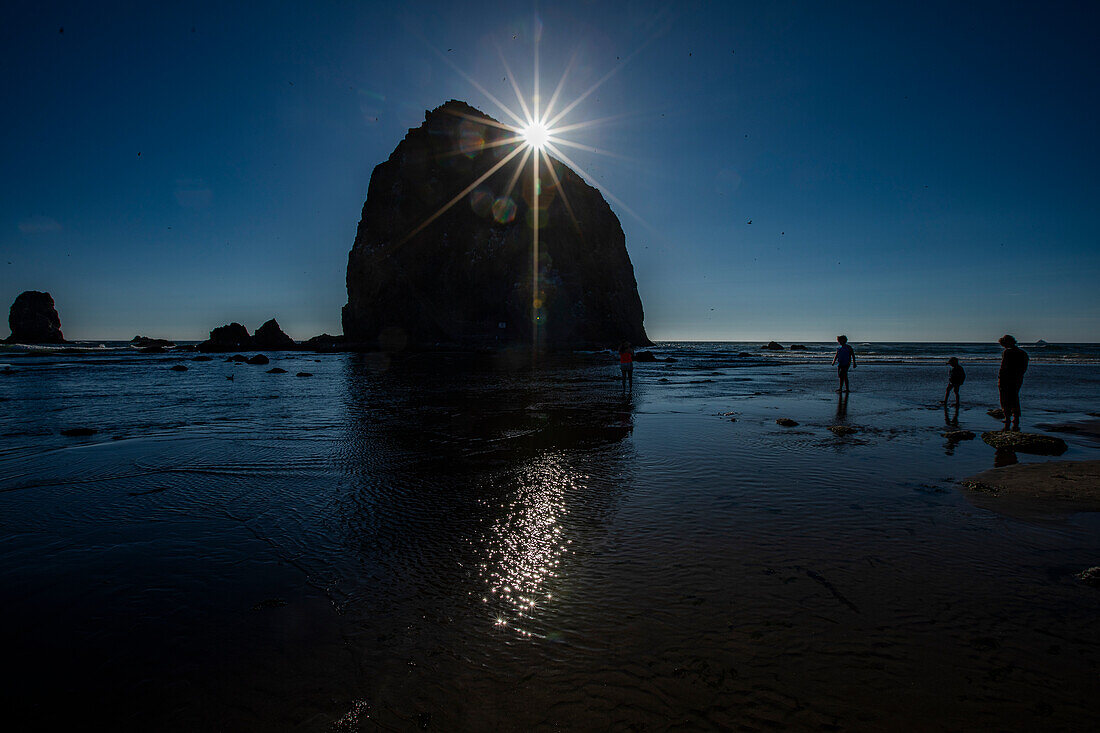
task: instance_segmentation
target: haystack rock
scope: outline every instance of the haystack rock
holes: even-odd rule
[[[12,335],[6,340],[10,343],[35,344],[59,344],[64,343],[60,320],[53,298],[49,293],[36,291],[25,291],[18,296],[12,305],[9,314],[9,324]]]
[[[519,143],[502,143],[514,134],[483,113],[454,99],[427,113],[423,125],[410,131],[387,160],[374,168],[347,270],[348,303],[343,310],[343,328],[346,339],[368,346],[421,348],[437,344],[472,346],[535,344],[557,348],[586,345],[651,344],[644,331],[642,306],[620,223],[601,194],[560,161],[540,159],[540,184],[533,184],[533,162]],[[538,221],[537,290],[534,284],[534,222]]]
[[[269,350],[282,350],[295,349],[298,344],[282,330],[274,318],[266,322],[254,332],[253,339],[257,348]]]

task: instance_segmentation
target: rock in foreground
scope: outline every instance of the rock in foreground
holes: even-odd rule
[[[1039,434],[1010,431],[989,431],[982,434],[982,440],[989,445],[997,449],[1039,455],[1060,455],[1067,450],[1067,445],[1062,439]]]
[[[18,296],[11,306],[9,314],[9,323],[11,334],[7,341],[11,343],[34,344],[58,344],[65,343],[61,329],[60,319],[52,297],[48,292],[26,291]]]
[[[410,130],[388,159],[374,168],[347,270],[348,303],[343,310],[343,331],[349,341],[373,347],[392,341],[414,349],[440,344],[490,346],[537,343],[557,348],[596,343],[610,345],[626,340],[639,345],[650,345],[644,329],[642,305],[621,225],[601,194],[560,161],[540,159],[540,185],[533,185],[533,164],[518,144],[501,142],[514,134],[474,107],[453,100],[427,113],[421,127]],[[539,223],[537,270],[534,261],[533,223]]]

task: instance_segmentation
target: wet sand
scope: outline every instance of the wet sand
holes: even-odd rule
[[[1052,461],[1040,463],[1020,464],[991,469],[964,480],[961,484],[974,494],[972,500],[988,508],[1010,508],[1038,513],[1100,512],[1100,461],[1088,461]]]
[[[961,410],[940,407],[942,368],[860,363],[850,395],[833,395],[835,371],[817,366],[666,350],[679,360],[636,367],[634,393],[622,395],[615,365],[593,357],[558,365],[296,354],[272,360],[290,373],[314,372],[308,381],[219,361],[195,363],[183,374],[153,355],[102,365],[54,364],[3,376],[0,459],[0,630],[9,661],[2,702],[8,718],[42,730],[102,719],[121,729],[187,730],[882,729],[1069,729],[1100,714],[1094,683],[1100,670],[1100,593],[1076,578],[1100,559],[1098,512],[1019,517],[974,506],[958,481],[993,466],[994,450],[979,440],[951,440],[943,432],[992,429],[993,375],[970,371]],[[1100,392],[1097,368],[1044,366],[1031,377],[1024,426],[1081,420]],[[1084,436],[1066,434],[1068,460],[1100,460],[1100,447]],[[60,429],[93,426],[93,436],[65,437]]]

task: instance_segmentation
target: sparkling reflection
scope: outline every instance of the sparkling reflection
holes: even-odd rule
[[[545,454],[536,458],[521,468],[516,480],[516,490],[509,504],[499,506],[503,511],[495,520],[484,538],[486,558],[480,567],[480,577],[486,588],[482,600],[490,606],[490,615],[496,626],[511,628],[521,635],[529,636],[533,633],[529,627],[534,611],[551,599],[550,584],[571,544],[564,536],[562,522],[568,512],[567,500],[570,493],[581,487],[581,477],[571,470],[559,454]]]

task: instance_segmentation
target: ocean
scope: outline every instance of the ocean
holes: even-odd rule
[[[83,342],[62,348],[0,348],[0,618],[7,661],[2,699],[7,719],[28,730],[103,721],[119,729],[206,730],[848,729],[1074,729],[1100,714],[1096,684],[1100,667],[1100,594],[1074,577],[1100,561],[1100,516],[1001,510],[972,496],[958,481],[994,466],[996,452],[980,440],[947,441],[944,429],[993,430],[999,348],[994,344],[852,344],[858,357],[850,395],[836,395],[831,343],[806,343],[803,351],[761,352],[759,343],[658,343],[655,363],[637,363],[633,392],[623,395],[613,355],[272,353],[269,366],[195,360],[196,353],[143,354],[118,342]],[[1023,429],[1061,436],[1069,446],[1060,460],[1100,459],[1094,427],[1100,414],[1100,344],[1022,345],[1032,359],[1021,394]],[[950,355],[968,371],[960,409],[941,406]],[[844,438],[827,430],[838,423],[857,429]]]

